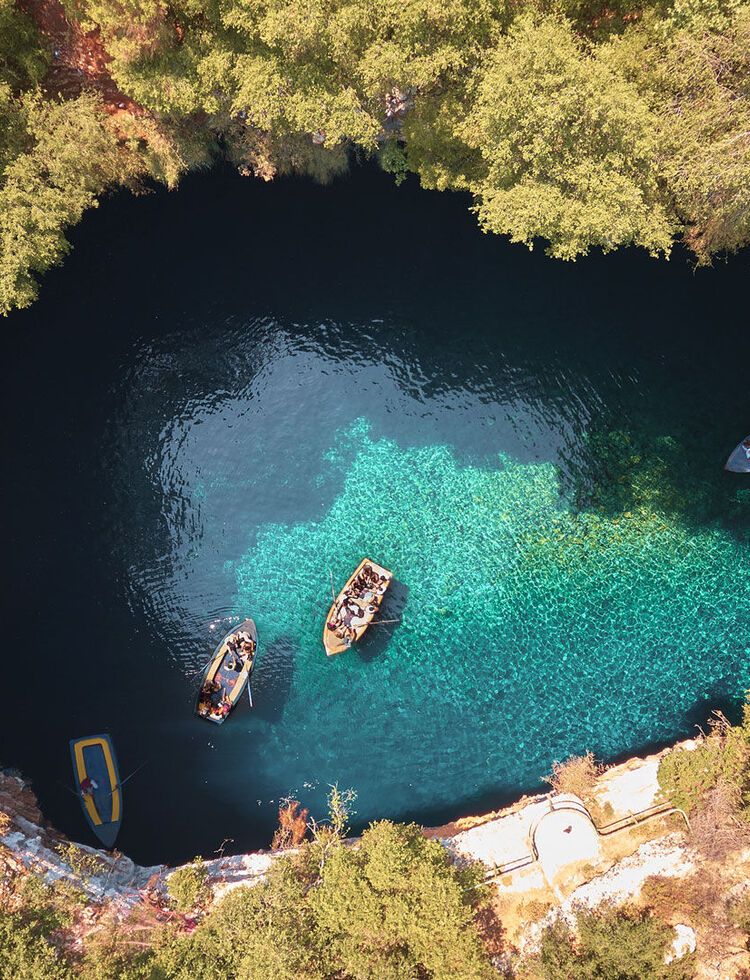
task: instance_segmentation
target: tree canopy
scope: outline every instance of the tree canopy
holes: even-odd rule
[[[153,179],[175,187],[181,174],[222,154],[244,174],[270,180],[278,173],[303,172],[325,182],[346,169],[351,153],[375,157],[399,181],[414,172],[426,187],[470,191],[481,228],[531,247],[540,242],[554,258],[573,259],[592,250],[634,245],[666,257],[680,238],[703,264],[750,241],[750,2],[743,0],[517,0],[181,0],[62,0],[71,29],[58,36],[42,21],[43,34],[10,0],[0,0],[0,195],[4,214],[0,252],[0,311],[32,302],[39,274],[66,254],[65,230],[110,189],[124,185],[136,189]],[[74,138],[77,153],[65,148]]]

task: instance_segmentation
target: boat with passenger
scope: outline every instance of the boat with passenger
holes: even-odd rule
[[[109,735],[102,734],[70,740],[70,748],[77,793],[86,819],[92,831],[103,845],[108,849],[113,847],[122,822],[122,792],[114,746]]]
[[[249,618],[228,632],[221,640],[203,674],[194,712],[200,717],[216,724],[222,724],[236,705],[251,679],[257,645],[257,630],[254,621]]]
[[[392,572],[368,558],[364,558],[349,579],[334,601],[327,616],[323,632],[323,643],[328,656],[332,656],[346,651],[363,636],[379,609],[393,578]]]
[[[737,473],[750,473],[750,435],[735,448],[730,456],[725,466],[726,470]]]

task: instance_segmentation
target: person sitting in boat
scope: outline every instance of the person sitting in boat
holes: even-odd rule
[[[87,775],[80,781],[80,788],[82,796],[93,796],[94,791],[98,789],[98,783]]]
[[[216,712],[217,715],[222,718],[226,718],[232,707],[232,703],[229,697],[224,693],[217,707]]]
[[[201,691],[201,700],[205,700],[210,703],[213,695],[219,691],[221,687],[220,683],[216,680],[211,681],[207,681],[204,685]]]

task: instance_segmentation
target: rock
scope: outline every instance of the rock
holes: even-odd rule
[[[690,926],[683,924],[678,924],[673,927],[676,934],[671,947],[665,955],[664,960],[666,965],[676,960],[680,959],[696,950],[696,933]]]

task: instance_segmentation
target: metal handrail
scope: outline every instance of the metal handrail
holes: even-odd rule
[[[548,799],[550,809],[535,819],[529,830],[530,853],[524,856],[494,867],[485,878],[486,882],[538,862],[539,856],[535,841],[536,830],[541,822],[549,813],[567,810],[582,813],[587,816],[598,836],[604,837],[628,829],[654,817],[678,813],[682,816],[689,833],[691,829],[687,815],[682,809],[667,802],[652,805],[639,811],[632,812],[609,823],[599,827],[585,804],[580,798],[564,799],[550,795]]]

